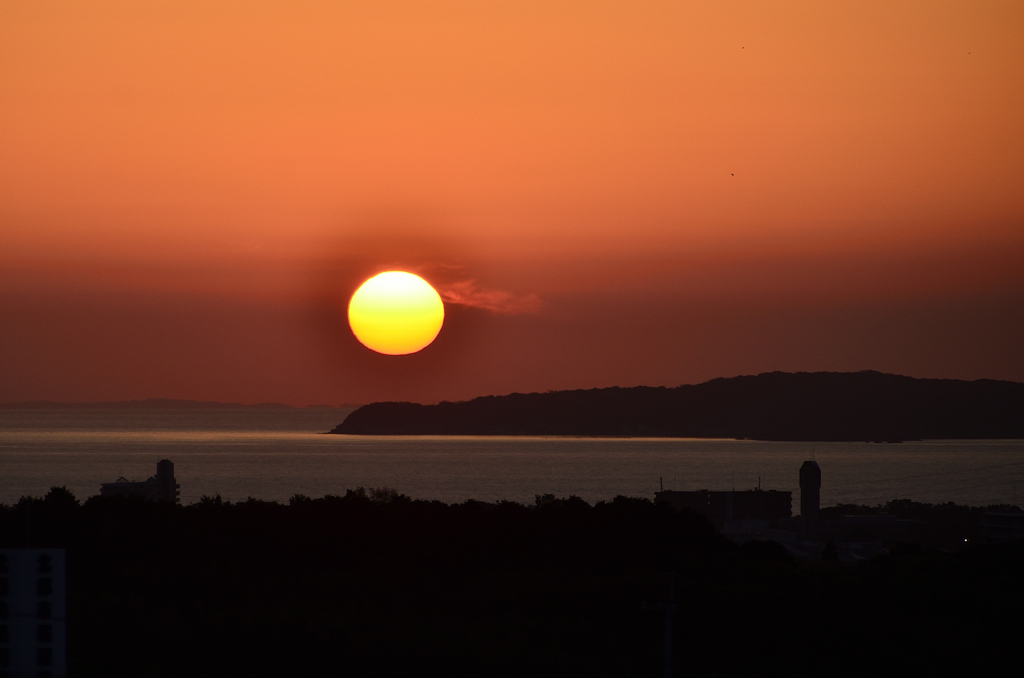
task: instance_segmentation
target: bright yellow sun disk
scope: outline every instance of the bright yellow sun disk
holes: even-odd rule
[[[370,349],[388,355],[403,355],[420,351],[432,342],[440,331],[444,318],[444,305],[439,295],[425,280],[413,274],[400,271],[389,271],[377,275],[363,283],[352,296],[348,309],[349,324],[356,338]]]

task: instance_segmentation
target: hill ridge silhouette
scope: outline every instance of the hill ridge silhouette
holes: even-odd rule
[[[981,439],[1024,438],[1024,383],[994,380],[922,379],[867,370],[858,372],[775,372],[714,379],[698,384],[673,387],[615,387],[478,397],[467,401],[427,405],[405,402],[376,402],[358,408],[330,433],[343,434],[438,435],[547,435],[730,438],[805,441],[897,441],[927,439]]]

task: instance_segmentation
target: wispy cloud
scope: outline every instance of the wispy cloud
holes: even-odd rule
[[[436,286],[444,302],[466,306],[485,309],[496,313],[510,315],[535,312],[541,307],[542,301],[536,294],[518,295],[504,290],[484,289],[479,288],[475,280],[470,279]]]

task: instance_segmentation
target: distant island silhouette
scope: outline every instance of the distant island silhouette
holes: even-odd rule
[[[1024,383],[990,380],[920,379],[871,371],[849,373],[795,373],[775,372],[711,380],[702,384],[667,387],[608,388],[481,397],[468,401],[427,405],[405,402],[377,402],[360,407],[329,433],[339,434],[440,435],[545,435],[726,438],[780,441],[853,441],[894,442],[925,439],[1024,439]]]

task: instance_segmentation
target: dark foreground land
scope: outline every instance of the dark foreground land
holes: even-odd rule
[[[388,402],[368,404],[351,413],[332,433],[344,434],[495,435],[562,435],[734,438],[805,441],[896,441],[930,439],[1024,438],[1024,383],[988,380],[972,381],[921,379],[867,371],[854,373],[772,373],[713,380],[705,383],[671,388],[657,387],[611,388],[480,397],[466,402],[444,402],[434,405]]]
[[[579,499],[538,498],[537,505],[417,502],[389,491],[355,491],[316,500],[297,496],[287,505],[252,500],[234,505],[211,498],[187,507],[124,499],[92,498],[82,505],[60,487],[43,499],[24,499],[13,507],[0,506],[0,547],[24,547],[29,525],[33,547],[67,547],[69,668],[73,676],[309,676],[332,675],[421,676],[662,676],[665,607],[673,579],[678,610],[673,617],[676,676],[792,676],[997,675],[1018,662],[1024,622],[1024,542],[968,545],[954,553],[900,543],[888,555],[852,565],[820,560],[794,562],[780,545],[770,542],[733,543],[717,535],[703,516],[624,496],[592,507]],[[957,513],[970,529],[970,510]]]

